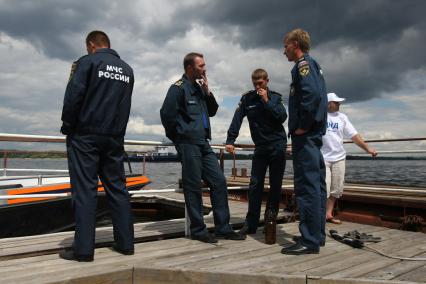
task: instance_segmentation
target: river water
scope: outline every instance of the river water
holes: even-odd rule
[[[412,186],[417,187],[426,187],[426,160],[347,160],[346,165],[346,181],[349,182]],[[151,188],[159,189],[166,188],[175,188],[181,175],[181,167],[180,163],[146,163],[145,168],[147,176],[152,180]],[[7,168],[42,169],[67,169],[67,159],[8,159]],[[250,174],[251,160],[238,160],[235,165],[239,170],[245,166]],[[287,160],[285,173],[285,177],[292,177],[293,173],[292,161]],[[142,174],[143,168],[143,163],[132,163],[133,172]],[[225,174],[230,176],[233,161],[225,160]],[[12,175],[19,174],[9,171],[7,175]],[[18,173],[21,175],[31,173]],[[126,170],[128,173],[128,168],[126,164]]]

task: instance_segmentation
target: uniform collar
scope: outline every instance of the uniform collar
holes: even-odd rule
[[[100,48],[102,49],[97,49],[95,53],[108,53],[118,57],[119,58],[120,58],[119,54],[114,50],[110,48]]]
[[[252,95],[254,97],[259,98],[257,99],[261,100],[260,96],[257,94],[256,90],[252,90],[250,91],[250,95]],[[268,87],[267,91],[267,95],[270,100],[271,97],[271,91]]]
[[[182,79],[183,83],[183,87],[189,94],[194,95],[195,93],[200,92],[202,95],[202,92],[201,88],[197,85],[196,84],[198,83],[190,81],[186,75],[184,74],[183,73]]]
[[[302,57],[298,59],[296,64],[304,60],[306,60],[310,57],[308,53],[305,53]]]

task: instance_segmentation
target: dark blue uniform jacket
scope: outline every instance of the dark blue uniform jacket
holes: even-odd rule
[[[106,48],[99,49],[93,54],[84,56],[74,63],[65,94],[62,115],[63,126],[61,130],[64,134],[78,133],[81,134],[93,134],[119,136],[124,136],[130,112],[131,104],[131,98],[134,82],[134,77],[132,68],[127,64],[121,60],[117,52],[111,49]]]
[[[293,134],[295,130],[299,128],[311,131],[318,131],[323,134],[325,134],[327,117],[327,96],[326,87],[321,68],[318,63],[307,54],[305,54],[295,65],[291,71],[292,81],[289,99],[289,133]]]
[[[287,114],[280,94],[272,91],[268,90],[268,102],[264,103],[260,96],[256,93],[255,89],[244,94],[241,98],[239,105],[236,110],[227,134],[226,144],[233,144],[238,136],[242,122],[245,116],[247,115],[252,139],[256,146],[268,145],[272,143],[281,141],[286,144],[286,133],[283,124],[287,117]]]
[[[211,139],[211,130],[209,117],[213,117],[216,113],[218,109],[218,105],[213,94],[207,95],[197,83],[192,83],[184,74],[182,78],[172,85],[169,89],[160,112],[161,120],[166,132],[166,136],[172,141],[177,144],[181,143],[198,144],[205,144],[207,139]]]

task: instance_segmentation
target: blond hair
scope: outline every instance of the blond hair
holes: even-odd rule
[[[293,41],[297,41],[301,50],[303,53],[307,53],[309,51],[311,42],[310,39],[309,33],[302,29],[298,28],[293,30],[286,34],[285,39],[286,40]]]

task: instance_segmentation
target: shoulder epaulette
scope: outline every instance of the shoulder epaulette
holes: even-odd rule
[[[269,89],[270,93],[276,94],[274,95],[283,96],[281,94],[275,91],[270,90]]]
[[[303,76],[307,76],[310,72],[310,67],[309,62],[305,59],[307,58],[303,58],[303,60],[299,61],[297,65],[298,70],[300,75]]]
[[[249,94],[252,92],[253,92],[253,90],[249,90],[251,91],[248,91],[242,94],[241,97],[245,97],[244,96]]]
[[[69,81],[71,80],[74,74],[78,64],[79,64],[82,59],[87,57],[89,55],[86,55],[82,56],[78,59],[72,63],[71,69],[69,77]]]
[[[184,80],[180,79],[173,84],[179,87],[181,87],[183,83],[183,81]]]
[[[79,58],[75,61],[74,62],[74,63],[78,63],[77,64],[83,59],[89,56],[90,55],[85,54],[87,55],[84,55]]]
[[[78,60],[73,62],[71,68],[68,82],[71,81],[72,78],[75,72],[79,59]]]
[[[309,65],[309,62],[306,60],[302,60],[300,61],[299,61],[297,65],[299,68],[305,66],[305,65]]]

